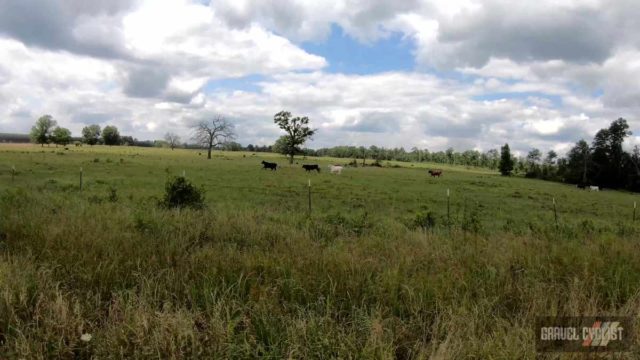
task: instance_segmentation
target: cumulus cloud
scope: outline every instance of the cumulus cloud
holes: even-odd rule
[[[564,152],[576,139],[589,137],[620,115],[629,119],[633,127],[640,112],[640,53],[640,3],[632,0],[611,0],[514,2],[505,0],[310,1],[215,0],[209,4],[193,0],[21,0],[0,0],[0,132],[27,132],[36,117],[48,112],[76,133],[87,123],[116,124],[122,132],[143,138],[160,138],[165,131],[176,131],[188,139],[190,121],[220,113],[234,121],[242,143],[271,144],[279,135],[271,116],[282,109],[309,116],[320,131],[311,146],[329,146],[341,144],[425,147],[436,150],[448,147],[490,149],[508,141],[522,153],[532,146]],[[335,25],[358,42],[371,46],[393,34],[412,44],[415,70],[364,74],[328,73],[325,57],[304,50],[305,42],[327,42]],[[233,79],[257,76],[251,87],[234,86]],[[212,80],[231,80],[229,87],[211,89]]]

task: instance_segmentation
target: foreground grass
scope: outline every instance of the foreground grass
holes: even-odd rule
[[[614,192],[589,194],[557,184],[519,179],[503,179],[492,174],[454,169],[438,182],[413,169],[351,169],[341,178],[322,173],[312,179],[316,194],[312,217],[305,215],[304,183],[309,176],[294,168],[275,174],[254,169],[252,156],[188,163],[193,153],[146,152],[133,162],[103,159],[122,156],[111,149],[84,150],[74,154],[39,153],[31,147],[28,152],[2,153],[4,162],[19,159],[22,171],[16,184],[4,173],[0,195],[0,358],[256,358],[332,358],[535,359],[533,325],[537,315],[601,315],[638,316],[640,280],[639,228],[621,216],[631,195]],[[208,207],[203,211],[160,209],[157,205],[166,173],[163,167],[185,167],[188,176],[207,188]],[[95,164],[102,177],[89,177],[82,193],[73,185],[76,176],[67,174],[79,164]],[[447,227],[443,193],[446,188],[465,189],[466,197],[452,197],[453,218]],[[555,227],[546,194],[563,199],[562,221]],[[436,223],[427,230],[415,225],[416,216],[432,210]],[[605,203],[585,212],[582,204]],[[79,339],[84,332],[93,335],[88,343]],[[621,357],[638,358],[637,348]],[[110,196],[109,188],[116,187],[118,197]],[[567,208],[576,208],[573,220]]]

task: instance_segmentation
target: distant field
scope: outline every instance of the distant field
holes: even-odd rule
[[[310,158],[289,166],[282,155],[216,151],[212,160],[195,150],[124,147],[43,147],[31,145],[0,145],[0,358],[209,357],[373,358],[510,359],[536,357],[532,327],[536,316],[613,314],[636,317],[640,302],[640,228],[632,222],[634,202],[640,202],[639,195],[615,191],[587,192],[568,185],[514,177],[506,178],[488,170],[431,164],[383,162],[384,168],[368,167],[346,168],[341,175],[328,174],[327,164],[347,164],[347,159]],[[206,210],[164,210],[157,206],[167,180],[181,174],[206,190]],[[261,169],[260,160],[277,161],[281,167],[275,172]],[[321,163],[321,173],[305,173],[301,164]],[[430,178],[427,168],[444,168],[443,178]],[[308,217],[308,180],[312,186],[312,214]],[[92,333],[89,343],[79,340],[82,333]],[[83,171],[83,191],[79,190],[80,167]],[[639,351],[623,355],[637,359]],[[447,216],[447,189],[450,194]]]

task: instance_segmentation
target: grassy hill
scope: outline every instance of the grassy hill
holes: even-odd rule
[[[586,192],[567,185],[520,178],[506,178],[482,169],[434,166],[445,170],[442,178],[430,178],[425,169],[433,164],[389,163],[390,167],[346,168],[341,176],[329,174],[325,165],[347,162],[343,159],[306,159],[291,167],[279,155],[219,152],[209,161],[196,150],[119,147],[44,148],[27,145],[0,147],[0,341],[0,357],[221,357],[326,358],[330,357],[421,358],[535,358],[533,326],[538,315],[637,315],[640,285],[639,228],[632,220],[637,195],[614,191]],[[181,174],[206,191],[206,210],[166,210],[157,205],[168,179]],[[275,172],[260,169],[260,160],[277,161],[282,168]],[[321,173],[307,173],[299,167],[304,163],[321,163]],[[308,215],[308,184],[311,180],[312,210]],[[89,342],[79,339],[84,332],[93,335]],[[83,190],[79,190],[80,167],[83,171]]]

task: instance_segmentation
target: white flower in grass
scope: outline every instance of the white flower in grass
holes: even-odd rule
[[[88,342],[92,339],[92,335],[88,333],[85,333],[81,335],[80,339],[84,342]]]

